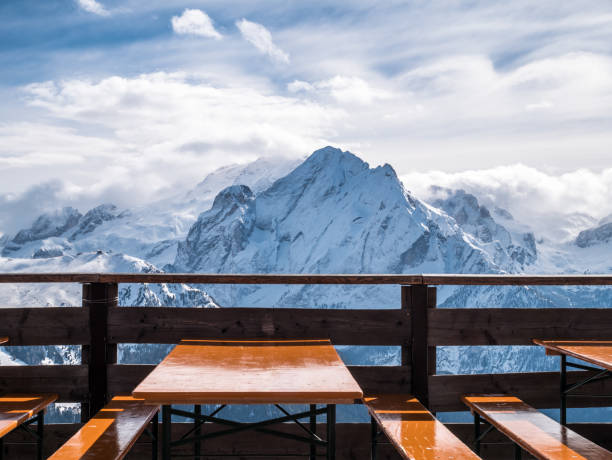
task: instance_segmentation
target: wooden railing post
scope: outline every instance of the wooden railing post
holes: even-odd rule
[[[427,309],[436,306],[436,288],[425,285],[402,286],[402,308],[409,310],[411,329],[411,343],[409,350],[407,346],[402,348],[402,365],[410,365],[411,371],[411,379],[412,393],[424,405],[429,407],[428,376],[435,372],[435,348],[428,347],[428,318]]]
[[[82,361],[88,365],[89,389],[87,402],[82,405],[81,416],[82,421],[87,420],[97,412],[106,404],[108,396],[107,364],[116,361],[116,346],[107,346],[107,339],[108,333],[107,329],[108,309],[117,306],[118,298],[118,283],[83,283],[82,307],[89,307],[90,344],[82,349]]]

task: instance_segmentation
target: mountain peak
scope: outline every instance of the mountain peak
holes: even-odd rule
[[[254,195],[251,189],[245,185],[232,185],[221,190],[217,195],[214,200],[212,208],[215,209],[225,207],[233,203],[244,204],[254,199]]]

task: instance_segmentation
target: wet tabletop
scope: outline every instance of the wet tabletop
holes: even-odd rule
[[[606,450],[558,423],[515,397],[504,395],[479,395],[475,396],[463,396],[463,401],[472,409],[479,413],[500,431],[507,435],[513,434],[512,439],[518,443],[538,459],[553,460],[612,460],[612,453]]]
[[[57,395],[39,395],[5,394],[0,397],[0,438],[14,429],[19,425],[35,415],[57,399]]]
[[[464,444],[440,422],[415,398],[404,395],[385,395],[381,397],[365,397],[364,402],[368,405],[368,409],[404,459],[438,460],[480,459],[469,447]]]
[[[548,340],[534,339],[533,342],[546,348],[547,353],[559,354],[563,354],[577,358],[584,361],[612,371],[612,340]]]
[[[115,460],[122,459],[145,429],[157,411],[156,407],[143,404],[143,400],[138,400],[129,396],[115,396],[113,400],[97,413],[71,438],[48,459],[51,460]]]
[[[245,404],[294,403],[349,404],[362,397],[362,391],[340,358],[329,340],[301,340],[297,341],[279,340],[274,341],[266,340],[182,340],[170,353],[134,390],[133,396],[155,403],[163,404],[182,403],[199,404],[210,403]]]

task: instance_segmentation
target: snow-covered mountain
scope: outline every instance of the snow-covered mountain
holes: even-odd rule
[[[2,239],[1,272],[118,272],[293,273],[555,273],[612,272],[610,218],[582,232],[575,241],[555,245],[539,240],[525,223],[517,222],[504,208],[482,206],[477,197],[460,190],[438,189],[437,199],[428,204],[406,190],[390,164],[373,168],[351,153],[328,147],[315,151],[304,161],[260,160],[245,166],[229,166],[209,175],[191,190],[136,209],[121,209],[105,203],[84,213],[69,207],[39,216],[30,227]],[[120,305],[161,305],[195,307],[238,306],[313,306],[337,308],[362,307],[398,307],[400,300],[397,286],[253,286],[121,285]],[[445,287],[438,291],[439,306],[502,307],[605,306],[612,304],[610,289],[541,287]],[[487,349],[443,347],[437,357],[440,372],[473,372],[477,370],[537,370],[550,368],[550,360],[532,348],[496,347]],[[79,305],[80,286],[40,285],[0,285],[0,299],[4,305]],[[15,348],[13,358],[28,362],[65,362],[79,359],[70,349],[54,348],[28,354]],[[168,351],[163,346],[122,347],[119,358],[129,362],[154,361]],[[388,349],[371,352],[369,362],[387,361],[397,353]],[[348,349],[344,352],[354,356],[357,351]]]

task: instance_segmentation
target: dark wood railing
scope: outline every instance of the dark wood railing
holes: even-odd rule
[[[9,391],[58,393],[61,401],[81,403],[84,420],[98,410],[112,394],[130,392],[152,369],[151,365],[117,364],[117,345],[122,343],[171,344],[187,337],[228,338],[330,338],[336,345],[381,345],[401,347],[401,364],[396,366],[348,366],[365,392],[412,392],[434,412],[466,410],[458,397],[467,392],[511,392],[538,408],[558,408],[559,376],[554,372],[460,375],[438,375],[436,371],[436,347],[467,345],[532,345],[531,338],[610,338],[612,334],[612,308],[436,308],[436,285],[612,285],[612,276],[598,275],[552,276],[496,275],[354,275],[94,274],[74,273],[40,274],[0,273],[0,283],[83,283],[83,307],[38,308],[22,307],[1,309],[0,336],[9,336],[11,345],[82,345],[82,363],[77,365],[35,366],[3,366],[0,375],[0,388]],[[390,309],[242,308],[196,309],[164,307],[122,307],[117,305],[118,283],[263,284],[398,284],[398,309]],[[569,401],[570,405],[583,407],[611,405],[609,400],[576,398]],[[595,383],[597,393],[612,394],[612,381]],[[582,429],[595,437],[601,428],[593,425]],[[570,379],[587,374],[580,371],[571,374]]]

